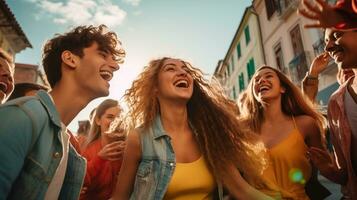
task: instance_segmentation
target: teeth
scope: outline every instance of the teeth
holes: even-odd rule
[[[7,90],[7,84],[6,84],[2,82],[0,82],[0,90],[4,92],[4,94]]]
[[[111,80],[112,77],[112,73],[108,71],[100,71],[100,74],[103,78],[104,79],[108,81]]]
[[[188,87],[188,81],[186,80],[180,80],[176,82],[175,81],[175,86],[177,86],[181,84],[184,84],[184,87]]]
[[[261,87],[260,87],[259,91],[266,90],[264,89],[269,90],[269,87],[267,86],[263,86]]]

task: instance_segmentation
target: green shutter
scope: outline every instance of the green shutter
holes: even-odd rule
[[[234,85],[233,88],[233,98],[236,99],[237,98],[236,94],[236,90]]]
[[[241,56],[241,47],[239,42],[237,46],[237,50],[238,60]]]
[[[252,58],[248,61],[250,62],[247,64],[248,77],[248,81],[250,81],[252,77],[253,76],[255,71],[255,67],[254,58]]]
[[[242,91],[245,89],[244,82],[244,75],[242,72],[239,76],[239,90]]]
[[[246,26],[245,30],[244,31],[245,33],[246,45],[248,45],[250,41],[250,37],[249,26]]]

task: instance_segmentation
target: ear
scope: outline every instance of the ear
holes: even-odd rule
[[[286,91],[286,88],[282,86],[281,87],[280,91],[283,95]]]
[[[95,117],[94,123],[96,123],[96,125],[100,126],[100,119],[97,117]]]
[[[73,69],[76,68],[78,60],[78,56],[74,54],[70,51],[68,50],[66,50],[62,52],[61,56],[62,62],[68,66],[69,67]]]

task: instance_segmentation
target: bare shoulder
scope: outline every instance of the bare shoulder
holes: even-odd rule
[[[319,132],[319,130],[316,119],[313,118],[313,117],[306,115],[295,116],[296,123],[300,132],[305,136],[307,136],[316,132]]]
[[[127,151],[134,152],[136,153],[134,154],[141,154],[141,147],[140,140],[139,131],[135,129],[135,130],[130,131],[127,137]]]

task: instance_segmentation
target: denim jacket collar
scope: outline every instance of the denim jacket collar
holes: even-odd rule
[[[47,92],[43,90],[39,90],[36,94],[36,95],[44,106],[47,112],[50,117],[51,121],[57,126],[60,128],[61,128],[61,122],[59,114],[57,111],[57,110],[51,97]]]
[[[164,136],[168,136],[168,134],[164,131],[163,126],[161,120],[161,116],[162,115],[158,114],[155,119],[153,123],[153,126],[156,131],[154,131],[154,138],[155,140],[160,138]]]

